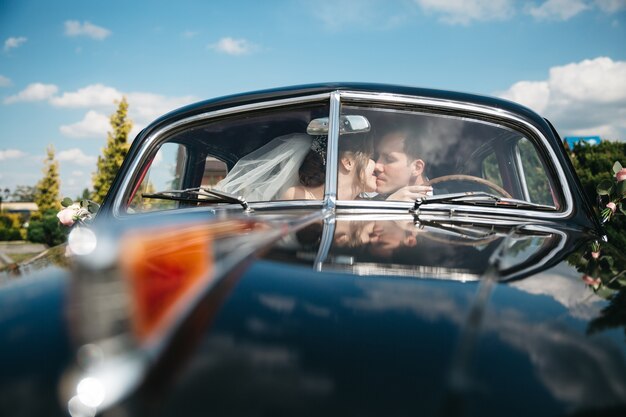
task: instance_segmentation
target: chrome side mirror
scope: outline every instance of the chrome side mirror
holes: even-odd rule
[[[370,132],[371,126],[367,118],[361,115],[345,115],[340,117],[340,134],[349,134]],[[329,118],[327,117],[314,119],[307,125],[307,134],[313,136],[328,135],[329,123]]]

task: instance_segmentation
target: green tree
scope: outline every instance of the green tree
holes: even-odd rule
[[[94,190],[92,199],[98,203],[102,203],[128,151],[128,139],[129,133],[132,128],[132,121],[127,117],[128,108],[128,104],[125,97],[119,103],[116,112],[110,116],[110,122],[112,129],[107,135],[107,144],[97,162],[97,170],[92,179]]]
[[[55,152],[53,147],[49,146],[47,149],[47,157],[44,162],[43,177],[36,186],[34,197],[38,207],[38,215],[41,216],[48,211],[53,210],[60,210],[60,204],[59,191],[60,187],[59,170],[59,165],[55,158]]]
[[[22,202],[30,202],[35,201],[36,187],[19,185],[20,186],[16,186],[11,196],[13,201]]]
[[[19,214],[7,213],[0,213],[0,241],[22,240],[24,237],[25,231],[22,227],[21,219]]]
[[[583,186],[584,191],[591,200],[597,202],[597,194],[596,187],[604,180],[610,180],[612,177],[612,168],[615,161],[619,161],[623,164],[626,164],[626,142],[614,142],[604,141],[599,144],[593,146],[582,144],[577,144],[570,152],[570,157]],[[626,249],[626,217],[618,215],[610,222],[606,225],[606,229],[609,240],[615,247]]]
[[[47,156],[43,170],[44,176],[38,183],[35,188],[35,201],[38,206],[38,211],[32,214],[27,233],[27,239],[33,242],[46,244],[52,246],[59,244],[65,241],[67,232],[60,224],[56,216],[61,207],[59,195],[60,184],[59,175],[59,166],[55,158],[54,148],[51,145],[47,150]]]

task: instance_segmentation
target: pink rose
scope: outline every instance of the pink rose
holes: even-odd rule
[[[620,182],[626,179],[626,168],[623,168],[615,174],[615,178],[617,182]]]
[[[586,275],[583,275],[582,279],[586,284],[594,286],[594,287],[600,284],[601,282],[602,281],[598,278],[594,278],[590,276]]]
[[[608,203],[607,203],[606,207],[610,209],[612,212],[614,214],[616,210],[616,204],[614,202],[610,202]]]
[[[75,217],[77,212],[80,208],[80,205],[75,203],[65,208],[58,213],[57,216],[60,222],[65,226],[72,226],[75,222],[76,218]]]

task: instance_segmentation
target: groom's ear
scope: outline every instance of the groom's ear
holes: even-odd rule
[[[412,176],[414,177],[418,177],[423,174],[425,168],[425,164],[423,160],[419,159],[415,159],[415,160],[411,162],[411,168]]]

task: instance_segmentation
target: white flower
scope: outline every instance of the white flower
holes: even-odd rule
[[[60,211],[57,215],[59,220],[63,225],[68,227],[73,225],[77,219],[75,216],[78,211],[81,210],[80,204],[75,203]]]
[[[60,222],[65,226],[72,226],[77,221],[81,221],[91,219],[92,217],[91,213],[85,208],[81,207],[80,203],[74,203],[60,211],[57,215]]]

